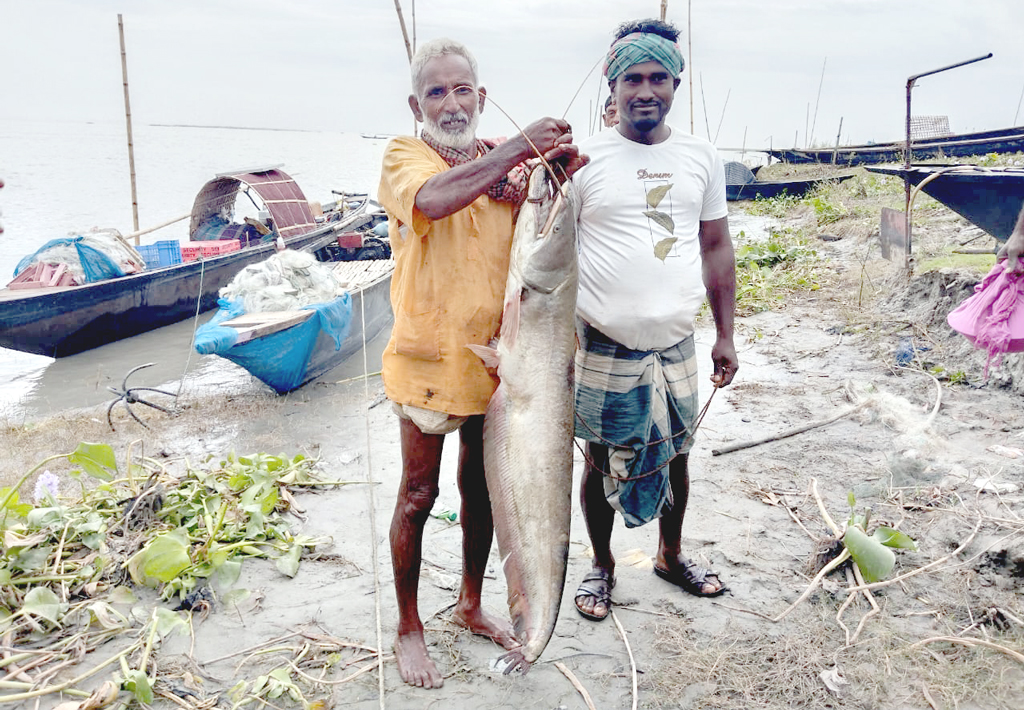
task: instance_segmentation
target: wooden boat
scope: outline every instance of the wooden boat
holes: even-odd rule
[[[1005,241],[1012,232],[1024,201],[1024,168],[987,168],[969,165],[953,166],[931,165],[913,165],[908,169],[896,166],[878,166],[865,168],[870,172],[894,176],[909,180],[914,185],[924,184],[921,190],[957,213],[1000,241]]]
[[[993,153],[1011,153],[1024,151],[1024,126],[961,134],[911,141],[911,151],[913,159],[941,159],[945,157],[983,155]],[[904,159],[905,141],[893,141],[879,144],[865,144],[816,149],[771,149],[765,152],[781,161],[791,163],[831,163],[844,166],[877,164],[899,162]]]
[[[728,201],[750,200],[758,198],[767,199],[784,195],[797,197],[801,197],[821,183],[830,181],[839,182],[848,179],[853,175],[841,175],[832,177],[801,180],[789,180],[769,182],[754,182],[743,184],[726,184],[726,197]]]
[[[726,197],[728,201],[750,200],[758,198],[767,199],[783,195],[801,197],[818,185],[829,180],[838,182],[851,178],[852,174],[831,176],[826,178],[819,178],[798,180],[768,181],[761,182],[757,181],[753,171],[741,163],[734,161],[725,162],[726,184]]]
[[[217,293],[242,267],[266,258],[275,251],[274,242],[260,242],[234,252],[83,285],[48,287],[22,290],[0,289],[0,347],[53,357],[63,357],[167,325],[216,307]],[[368,202],[365,195],[346,197],[325,207],[323,217],[316,217],[295,180],[275,167],[219,175],[205,185],[196,197],[191,217],[190,235],[195,235],[213,217],[232,207],[241,189],[259,195],[268,210],[275,231],[291,249],[316,250],[335,240],[337,234],[360,224]],[[249,225],[226,225],[239,232]]]
[[[318,304],[302,310],[280,311],[247,314],[225,320],[218,320],[219,314],[208,324],[201,327],[196,335],[196,350],[201,354],[216,354],[238,364],[281,394],[289,392],[327,372],[358,351],[393,321],[390,299],[390,284],[395,262],[389,258],[381,259],[337,262],[332,269],[345,291],[329,304]],[[214,329],[226,329],[234,332],[230,338],[220,337]],[[334,319],[329,327],[325,327],[325,319]]]

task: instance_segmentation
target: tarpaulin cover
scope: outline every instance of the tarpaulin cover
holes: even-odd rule
[[[18,264],[14,272],[15,276],[33,263],[40,254],[56,247],[74,245],[76,249],[87,284],[108,279],[127,275],[108,255],[96,248],[82,243],[83,237],[78,236],[53,239],[47,242],[34,253],[22,259]]]
[[[352,318],[352,303],[350,294],[346,293],[329,302],[307,306],[302,310],[314,310],[317,314],[305,322],[282,331],[237,345],[237,330],[220,325],[226,321],[245,314],[241,301],[220,299],[218,311],[211,320],[197,330],[195,338],[195,350],[201,354],[216,354],[239,364],[280,393],[288,392],[303,384],[312,353],[322,332],[334,340],[335,350],[339,349],[349,330]]]

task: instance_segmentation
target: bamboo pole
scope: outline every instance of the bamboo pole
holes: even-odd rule
[[[403,12],[401,7],[400,0],[394,0],[394,2],[400,25],[406,49],[409,62],[411,63],[413,56],[413,52],[405,22]]]
[[[689,82],[690,104],[690,113],[691,135],[694,133],[694,105],[693,82],[692,44],[692,0],[688,0],[687,26],[688,44]]]
[[[843,117],[841,117],[839,124],[839,128],[837,133],[836,144],[835,149],[834,147],[831,163],[835,165],[837,158],[838,147],[839,147],[841,140],[842,127],[843,121]]]
[[[117,14],[120,44],[126,123],[132,203],[133,221],[133,230],[137,232],[139,228],[139,224],[135,166],[134,159],[133,137],[129,96],[129,90],[126,55],[122,15]],[[135,239],[136,246],[140,243],[137,235]]]
[[[660,17],[661,21],[665,21],[667,12],[668,0],[661,0],[661,4]]]
[[[137,245],[141,236],[158,230],[189,218],[192,214],[190,213],[166,221],[152,227],[136,231],[124,236],[124,240],[133,239]]]
[[[709,141],[711,141],[710,128],[707,113],[707,109],[706,100],[703,87],[702,74],[700,80],[700,86],[701,90],[702,102],[704,113],[706,127],[707,137]]]
[[[825,72],[825,68],[827,61],[827,57],[825,57],[823,64],[821,76],[819,83],[819,87],[815,104],[814,118],[811,124],[810,134],[808,135],[807,140],[809,141],[808,145],[810,145],[814,135],[819,104],[820,102],[820,96]]]
[[[731,94],[731,88],[727,91],[727,95],[724,103],[722,112],[718,126],[717,125],[714,141],[717,145],[718,138],[720,133],[721,126],[724,121],[724,117],[726,110],[729,98]]]

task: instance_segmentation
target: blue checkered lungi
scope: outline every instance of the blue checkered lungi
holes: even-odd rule
[[[575,361],[576,409],[575,436],[594,443],[609,446],[609,475],[604,476],[605,493],[610,504],[621,513],[628,528],[642,525],[662,515],[672,504],[668,464],[675,456],[688,452],[692,446],[692,432],[698,408],[697,367],[693,335],[668,349],[652,351],[629,350],[577,317],[577,329],[580,345]]]

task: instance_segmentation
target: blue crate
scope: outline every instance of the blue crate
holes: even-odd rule
[[[176,240],[163,240],[155,243],[159,251],[159,266],[164,267],[182,263],[182,253],[180,243]]]
[[[135,247],[136,251],[143,257],[147,269],[155,269],[160,267],[160,250],[155,243],[150,245],[139,245]]]

